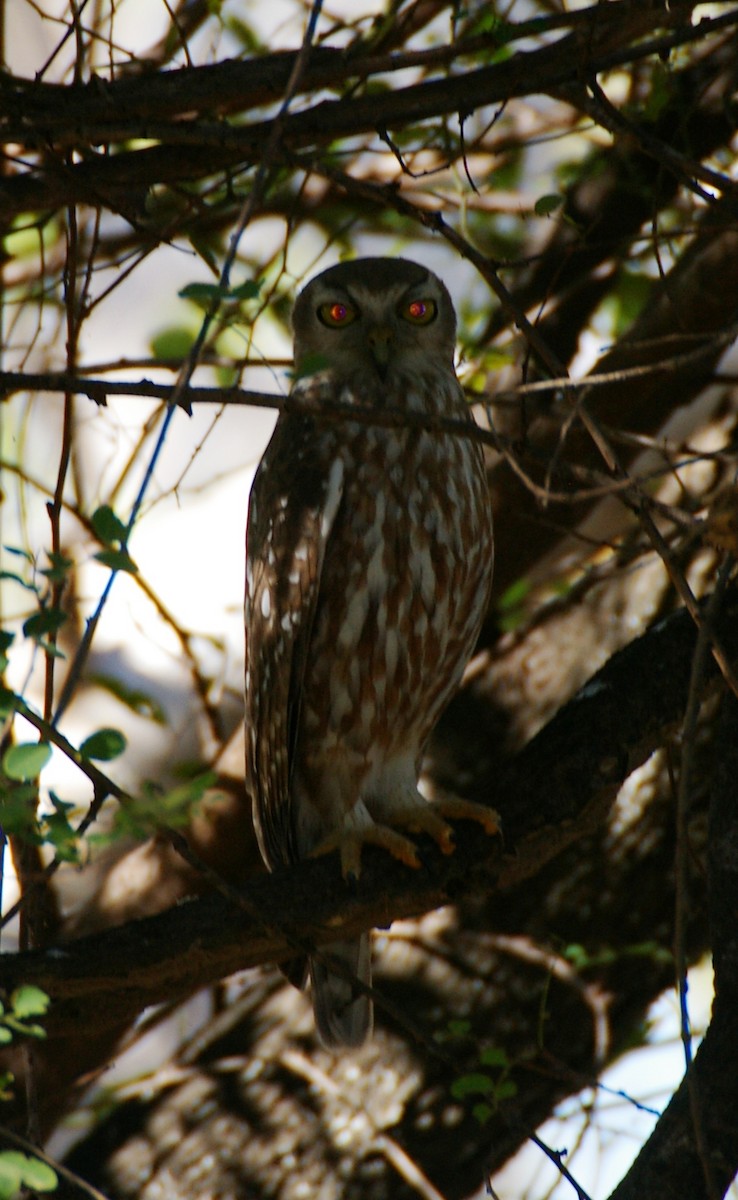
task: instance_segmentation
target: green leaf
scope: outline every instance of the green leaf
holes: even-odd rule
[[[506,1053],[504,1049],[496,1047],[488,1047],[483,1049],[480,1055],[480,1064],[487,1066],[495,1066],[505,1068],[509,1066],[509,1061]]]
[[[35,1157],[29,1157],[25,1169],[24,1181],[26,1186],[36,1191],[47,1192],[55,1190],[58,1184],[58,1176],[52,1167],[47,1163]]]
[[[97,731],[84,740],[80,747],[80,754],[85,758],[100,761],[110,761],[124,752],[127,744],[125,736],[118,729],[105,727]]]
[[[22,1164],[18,1163],[17,1158],[22,1157],[13,1151],[0,1151],[0,1200],[11,1200],[19,1192],[22,1185]]]
[[[23,623],[23,634],[37,641],[46,636],[55,634],[67,620],[67,614],[57,608],[45,608],[34,614]]]
[[[471,1021],[464,1019],[450,1019],[447,1025],[448,1034],[453,1037],[466,1037],[471,1032]]]
[[[47,554],[51,565],[47,568],[42,568],[40,573],[46,577],[52,582],[63,582],[73,564],[73,560],[63,554],[48,550]]]
[[[102,505],[92,514],[91,521],[93,530],[100,541],[108,547],[125,542],[127,530],[124,524],[109,505]]]
[[[234,367],[221,366],[216,368],[216,375],[217,385],[224,390],[230,389],[237,384],[239,376],[239,370]]]
[[[115,829],[118,834],[124,834],[143,839],[152,835],[164,824],[175,828],[185,826],[191,818],[193,810],[201,800],[208,788],[212,787],[218,778],[216,772],[206,772],[166,791],[150,781],[144,782],[141,795],[118,809],[115,818]]]
[[[0,630],[0,652],[6,652],[12,644],[15,638],[15,634],[7,630]]]
[[[0,685],[0,718],[4,718],[12,714],[15,710],[17,700],[17,696],[12,690]],[[7,658],[3,654],[0,658],[4,659],[7,666]]]
[[[93,556],[95,560],[115,571],[123,571],[132,574],[138,574],[138,567],[127,551],[123,549],[105,549],[97,553]]]
[[[9,748],[3,757],[2,763],[4,772],[8,778],[19,781],[29,781],[35,779],[49,760],[51,756],[51,747],[48,743],[39,742],[35,743],[20,743]]]
[[[50,1003],[50,997],[41,989],[34,985],[22,985],[11,994],[11,1003],[15,1016],[20,1019],[44,1015],[48,1010]]]
[[[556,193],[544,195],[538,198],[534,205],[534,211],[537,216],[544,217],[552,215],[555,212],[564,204],[564,197]]]
[[[19,575],[17,573],[3,570],[4,571],[0,571],[0,580],[5,580],[17,583],[21,587],[36,594],[38,590],[34,584],[24,579]]]
[[[155,358],[162,360],[168,360],[181,361],[187,357],[195,341],[195,334],[188,328],[181,326],[169,327],[159,332],[151,338],[150,345],[151,351]]]
[[[178,292],[178,297],[194,302],[200,307],[208,309],[213,301],[222,299],[228,294],[219,283],[199,283],[195,282],[187,285]]]
[[[33,562],[33,556],[29,551],[21,547],[17,547],[6,544],[3,547],[7,552],[13,555],[24,558],[28,562],[32,564]]]
[[[79,863],[81,858],[79,838],[76,831],[69,821],[67,813],[76,806],[62,801],[51,791],[50,795],[55,811],[42,815],[42,829],[43,841],[53,845],[55,856],[60,860],[72,863]]]
[[[497,1102],[511,1098],[517,1094],[517,1086],[512,1080],[508,1079],[499,1082],[495,1088],[495,1099]]]
[[[575,943],[571,943],[563,949],[563,957],[579,969],[586,967],[590,960],[590,955],[581,944]]]
[[[486,1095],[495,1092],[495,1082],[489,1075],[473,1072],[459,1078],[452,1083],[450,1090],[453,1097],[457,1099],[461,1099],[469,1095],[476,1094]]]
[[[156,699],[144,691],[128,687],[124,682],[108,675],[100,674],[94,674],[90,676],[90,681],[109,692],[128,708],[139,715],[147,717],[158,724],[166,724],[166,713]]]
[[[248,280],[240,285],[232,289],[230,293],[231,297],[237,300],[253,300],[258,298],[261,288],[261,282]]]
[[[472,1108],[472,1114],[480,1125],[484,1125],[494,1114],[494,1108],[485,1102],[476,1103]]]
[[[12,1200],[21,1187],[25,1186],[35,1191],[48,1192],[55,1190],[58,1184],[58,1177],[55,1171],[46,1163],[35,1157],[28,1156],[18,1151],[6,1150],[0,1152],[0,1200]]]

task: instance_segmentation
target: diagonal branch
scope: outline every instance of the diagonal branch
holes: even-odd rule
[[[667,736],[683,715],[689,692],[690,665],[698,631],[689,615],[680,609],[614,656],[511,763],[493,794],[482,798],[498,807],[503,819],[504,843],[479,838],[479,831],[461,823],[457,828],[457,852],[448,858],[428,847],[425,869],[414,873],[377,852],[367,854],[363,875],[354,893],[348,892],[333,858],[302,863],[287,871],[253,880],[243,890],[243,904],[228,905],[220,896],[191,901],[165,913],[44,951],[0,956],[0,986],[9,990],[24,982],[37,984],[51,995],[50,1035],[61,1035],[92,1019],[97,1027],[126,1022],[148,1005],[176,998],[239,969],[290,958],[294,941],[322,946],[341,937],[454,902],[465,896],[489,894],[531,877],[566,847],[599,825],[623,782]],[[738,663],[738,592],[730,592],[714,630],[731,662]],[[712,658],[706,664],[706,686],[719,678]]]
[[[738,1039],[738,939],[735,920],[738,907],[738,812],[735,801],[735,782],[738,769],[738,700],[726,693],[715,750],[717,759],[710,815],[709,860],[710,884],[710,915],[716,995],[710,1027],[688,1072],[632,1167],[611,1196],[611,1200],[633,1200],[646,1196],[687,1196],[692,1200],[713,1200],[724,1195],[738,1168],[738,1071],[734,1068]],[[699,1106],[699,1137],[694,1120],[694,1098]]]

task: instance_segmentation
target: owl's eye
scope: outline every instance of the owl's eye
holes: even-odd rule
[[[337,329],[346,327],[355,321],[358,315],[358,311],[353,305],[338,301],[321,304],[317,311],[320,321],[327,327]]]
[[[431,299],[417,299],[402,305],[400,309],[400,316],[412,324],[421,326],[430,324],[435,318],[437,314],[437,306],[435,301]]]

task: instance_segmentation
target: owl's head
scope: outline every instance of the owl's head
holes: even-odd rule
[[[425,267],[405,259],[363,258],[335,265],[311,280],[299,296],[293,314],[296,370],[310,366],[311,360],[322,363],[338,379],[385,379],[394,372],[410,373],[427,372],[429,367],[452,373],[457,318],[448,291],[438,277]]]

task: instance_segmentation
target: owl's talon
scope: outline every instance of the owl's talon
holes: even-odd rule
[[[339,849],[342,875],[348,884],[352,880],[355,887],[361,873],[361,854],[364,845],[376,845],[386,850],[395,858],[409,867],[420,868],[421,864],[417,849],[412,841],[388,826],[373,821],[365,809],[358,813],[355,808],[344,818],[344,824],[312,849],[309,857],[317,857]]]
[[[473,821],[482,825],[486,833],[490,836],[495,836],[501,833],[499,814],[495,810],[477,802],[469,801],[449,793],[441,793],[433,802],[433,808],[444,817],[453,820],[462,820]]]

